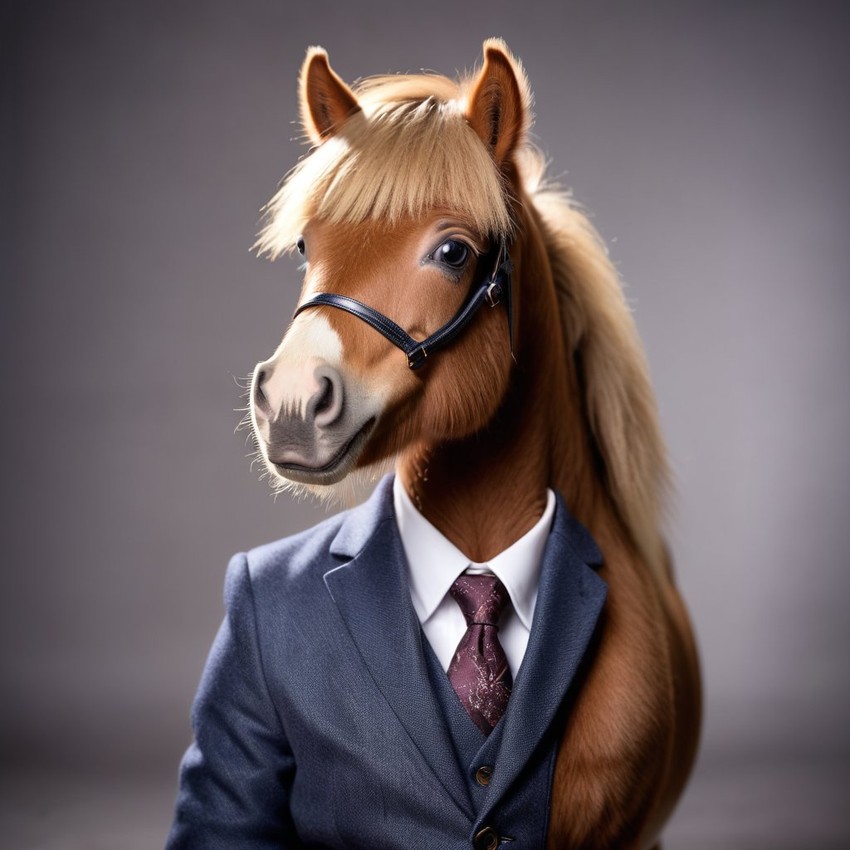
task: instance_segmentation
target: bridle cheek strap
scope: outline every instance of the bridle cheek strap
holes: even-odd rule
[[[496,259],[496,268],[482,283],[472,289],[468,298],[451,320],[442,326],[424,340],[416,340],[397,324],[373,308],[353,298],[343,295],[328,293],[319,293],[297,307],[293,319],[305,309],[321,306],[330,306],[346,311],[365,322],[404,352],[410,368],[416,370],[422,366],[430,354],[446,346],[466,328],[482,304],[487,303],[491,308],[504,301],[506,306],[510,347],[513,355],[513,326],[511,280],[512,265],[504,241],[502,241]]]

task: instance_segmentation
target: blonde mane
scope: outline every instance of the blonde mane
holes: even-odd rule
[[[669,481],[669,467],[643,348],[617,273],[595,228],[565,193],[557,188],[531,184],[530,198],[541,218],[556,289],[565,343],[577,369],[588,423],[604,472],[604,484],[621,519],[650,568],[661,574],[666,568],[666,555],[661,533]]]
[[[266,221],[254,247],[272,258],[291,250],[313,216],[335,222],[356,222],[371,218],[398,219],[444,208],[465,218],[479,232],[502,236],[512,231],[510,191],[493,160],[464,115],[471,77],[458,83],[437,75],[401,75],[369,78],[353,87],[361,110],[351,115],[333,136],[309,152],[288,175],[266,209]],[[659,531],[667,479],[666,457],[643,350],[617,274],[595,229],[564,193],[543,183],[543,157],[527,143],[517,162],[523,192],[539,214],[555,283],[567,350],[579,374],[585,414],[603,470],[603,483],[619,516],[650,568],[663,570],[664,554]],[[530,93],[522,91],[530,108]]]
[[[504,181],[481,141],[463,117],[466,88],[438,75],[368,77],[353,88],[362,110],[350,116],[335,135],[313,150],[294,167],[266,208],[266,222],[254,247],[272,258],[291,250],[310,219],[317,216],[332,222],[359,222],[371,217],[397,220],[404,216],[417,217],[438,207],[467,218],[470,225],[482,233],[505,234],[510,230],[509,199]]]

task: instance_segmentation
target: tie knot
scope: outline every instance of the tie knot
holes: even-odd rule
[[[509,599],[505,585],[494,575],[474,575],[462,574],[455,581],[450,589],[450,593],[460,607],[468,626],[474,624],[497,626],[499,618]]]

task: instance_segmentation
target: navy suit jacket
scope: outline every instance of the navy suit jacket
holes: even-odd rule
[[[570,687],[595,628],[608,589],[595,570],[602,558],[588,531],[571,517],[559,496],[545,554],[529,643],[506,712],[491,736],[498,737],[498,754],[485,799],[473,801],[428,674],[426,641],[410,600],[404,553],[393,511],[392,479],[388,476],[364,505],[336,516],[303,533],[233,557],[228,568],[225,588],[226,616],[213,645],[193,707],[195,740],[183,758],[175,819],[167,849],[300,848],[470,848],[481,829],[490,826],[510,850],[544,846],[554,752],[570,700]],[[528,801],[525,777],[546,770],[544,800]]]

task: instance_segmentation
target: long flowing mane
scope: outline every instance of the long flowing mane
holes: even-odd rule
[[[463,116],[472,77],[458,83],[437,75],[370,77],[353,87],[362,110],[352,115],[334,136],[308,153],[289,174],[266,209],[266,221],[255,248],[273,258],[291,250],[308,221],[315,216],[342,223],[384,217],[391,220],[444,208],[467,218],[478,230],[495,235],[512,234],[510,190],[489,154]],[[581,402],[597,456],[601,482],[632,540],[653,569],[662,570],[664,558],[659,532],[667,475],[665,453],[643,351],[617,274],[595,229],[567,194],[543,182],[543,156],[527,142],[518,160],[521,191],[538,213],[558,295],[565,345],[584,395]],[[530,92],[521,92],[530,108]]]
[[[602,470],[603,482],[615,507],[641,553],[653,569],[663,570],[665,557],[660,533],[669,478],[665,449],[643,349],[617,273],[595,228],[565,193],[555,188],[532,184],[530,195],[545,227],[544,233],[556,288],[565,343],[575,365],[583,392],[585,412]]]

